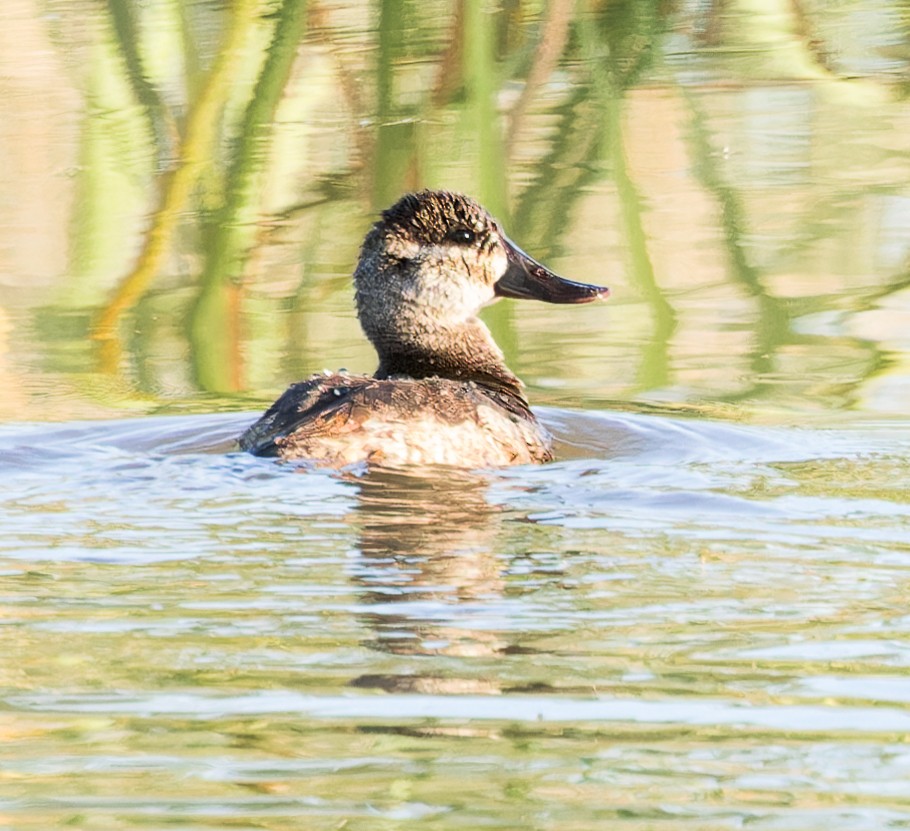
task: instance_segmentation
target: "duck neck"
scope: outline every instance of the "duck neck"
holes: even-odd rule
[[[406,339],[397,339],[393,342],[375,343],[381,361],[374,377],[381,379],[396,375],[405,375],[413,378],[438,377],[461,381],[470,381],[508,394],[527,404],[522,388],[522,382],[506,367],[502,353],[493,341],[486,326],[480,320],[472,319],[454,328],[442,328],[424,329],[417,338],[409,335]]]

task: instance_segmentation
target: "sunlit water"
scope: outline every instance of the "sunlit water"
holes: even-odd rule
[[[782,828],[873,829],[910,827],[910,616],[907,611],[910,569],[910,434],[892,426],[834,431],[753,428],[706,420],[552,410],[541,413],[558,438],[564,460],[549,466],[492,472],[335,475],[233,453],[231,439],[251,418],[239,415],[6,427],[0,432],[4,650],[2,674],[4,783],[0,807],[9,828],[226,827],[287,828],[392,828],[431,816],[433,827],[552,828]]]

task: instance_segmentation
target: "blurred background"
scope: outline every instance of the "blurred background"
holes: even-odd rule
[[[354,317],[350,277],[363,235],[379,211],[408,190],[431,186],[462,190],[483,201],[524,249],[569,278],[610,284],[614,298],[603,307],[571,309],[505,302],[483,313],[535,403],[587,408],[679,409],[773,423],[831,422],[906,413],[910,399],[910,4],[896,0],[579,0],[500,0],[333,2],[322,0],[4,0],[0,19],[0,419],[37,421],[257,408],[293,381],[324,367],[371,372],[376,360]]]

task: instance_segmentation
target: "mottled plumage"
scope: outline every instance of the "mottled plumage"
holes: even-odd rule
[[[394,466],[433,464],[475,467],[550,461],[550,438],[531,412],[518,379],[509,371],[486,326],[476,318],[477,310],[501,296],[533,298],[556,303],[584,303],[607,296],[607,289],[563,280],[524,254],[502,232],[494,219],[477,203],[464,196],[439,190],[407,195],[385,212],[367,235],[354,276],[358,314],[362,327],[379,354],[379,367],[373,377],[329,373],[292,385],[240,439],[241,448],[259,455],[312,460],[335,468],[357,462]]]

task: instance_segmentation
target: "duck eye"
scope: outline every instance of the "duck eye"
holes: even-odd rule
[[[450,231],[447,236],[449,240],[457,244],[464,245],[469,245],[474,243],[476,239],[476,234],[471,230],[467,228],[457,228]]]

